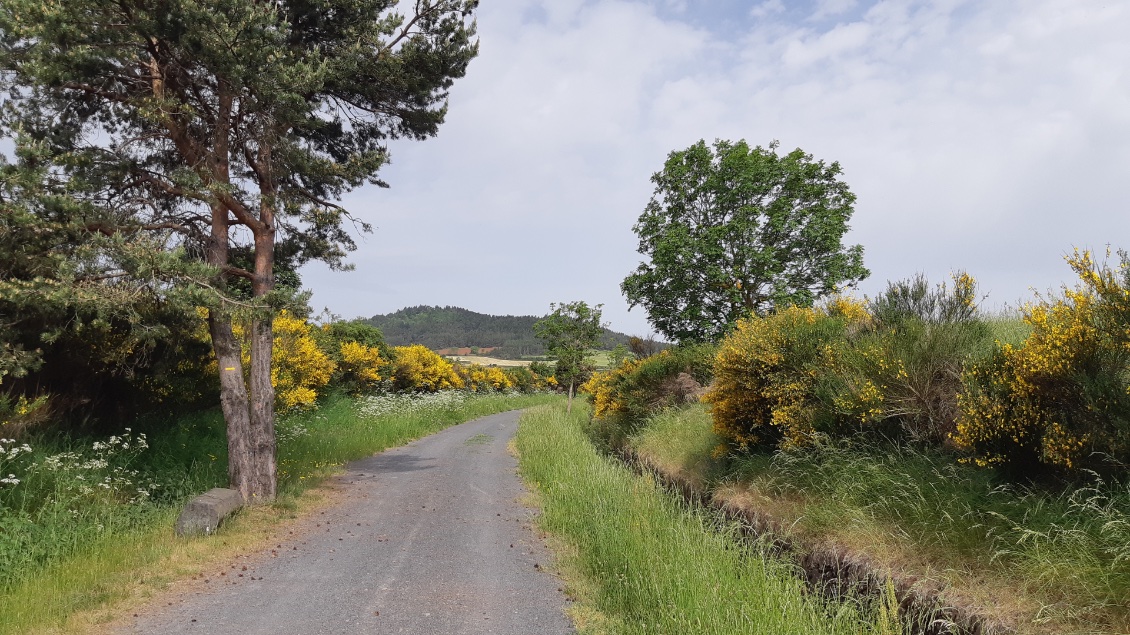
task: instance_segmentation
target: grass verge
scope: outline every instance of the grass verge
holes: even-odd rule
[[[522,417],[516,441],[522,476],[536,493],[543,511],[540,526],[564,546],[558,550],[558,565],[568,582],[569,592],[581,600],[573,614],[582,632],[608,633],[745,634],[898,632],[894,619],[869,621],[855,603],[828,605],[808,595],[792,567],[733,537],[734,527],[718,525],[714,518],[696,511],[688,511],[646,477],[641,477],[599,455],[581,429],[588,416],[587,408],[576,408],[571,418],[560,407],[546,406],[528,410]]]
[[[33,440],[19,457],[25,478],[4,490],[0,512],[0,633],[51,633],[96,631],[125,607],[138,605],[176,580],[199,573],[214,562],[252,550],[292,518],[329,500],[326,493],[311,489],[346,463],[480,416],[560,400],[557,395],[441,394],[420,396],[332,397],[318,410],[279,419],[279,499],[274,503],[244,510],[212,538],[175,539],[170,528],[186,498],[227,481],[223,420],[217,413],[202,413],[184,417],[170,425],[150,424],[147,438],[140,431],[129,436],[129,452],[104,452],[108,442]],[[148,490],[145,496],[133,495],[139,488]],[[113,487],[89,486],[108,481]]]
[[[802,544],[833,543],[864,554],[882,566],[913,575],[924,585],[944,584],[951,600],[1015,626],[1022,633],[1130,633],[1130,488],[1097,481],[1086,487],[1065,491],[1002,485],[989,470],[960,465],[941,453],[903,448],[833,445],[797,452],[754,455],[726,460],[711,457],[720,440],[712,431],[710,416],[701,404],[657,415],[629,441],[638,454],[663,470],[708,487],[717,497],[769,513]]]

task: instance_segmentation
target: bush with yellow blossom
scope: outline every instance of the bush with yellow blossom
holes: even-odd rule
[[[989,355],[992,343],[988,327],[977,315],[975,280],[963,271],[953,275],[951,283],[930,286],[923,276],[890,284],[885,292],[869,302],[839,294],[816,308],[790,307],[769,315],[742,320],[722,344],[715,362],[715,385],[706,398],[711,402],[716,431],[739,447],[796,447],[808,444],[816,434],[839,438],[861,435],[938,445],[954,430],[961,370],[968,361]]]
[[[615,368],[607,371],[595,372],[578,389],[578,393],[590,395],[593,408],[593,416],[597,418],[605,418],[618,414],[625,414],[627,410],[626,402],[621,398],[616,389],[623,380],[640,366],[640,361],[634,358],[626,358]]]
[[[581,391],[591,395],[594,417],[611,419],[620,426],[631,428],[650,416],[670,407],[697,400],[702,385],[710,382],[715,348],[711,345],[698,344],[669,348],[641,359],[630,357],[623,359],[618,366],[606,372],[598,373],[582,386]]]
[[[713,385],[704,398],[711,406],[715,432],[740,448],[769,447],[794,447],[806,444],[814,432],[813,424],[819,405],[814,392],[816,381],[830,345],[844,336],[845,322],[817,309],[792,306],[763,317],[752,317],[738,321],[730,335],[723,340],[715,357]]]
[[[506,391],[515,386],[510,376],[497,366],[484,366],[477,364],[468,365],[456,365],[455,370],[462,380],[465,388],[474,392]]]
[[[432,392],[448,389],[463,388],[464,383],[455,370],[452,364],[421,344],[393,347],[392,379],[394,388],[399,391]]]
[[[963,375],[964,387],[960,395],[960,415],[952,441],[970,453],[970,460],[980,465],[1000,465],[1024,471],[1042,466],[1103,471],[1130,462],[1130,266],[1124,253],[1119,268],[1097,263],[1090,252],[1075,252],[1067,261],[1081,281],[1077,286],[1052,297],[1041,298],[1023,308],[1023,320],[1032,328],[1028,339],[1020,346],[1001,344],[990,359],[969,368]]]
[[[864,434],[906,442],[941,445],[954,430],[962,371],[968,363],[986,358],[992,352],[992,335],[988,324],[980,318],[976,302],[976,282],[968,273],[958,272],[951,276],[951,282],[931,286],[924,276],[890,283],[885,291],[869,302],[863,311],[843,307],[845,300],[830,303],[824,310],[830,316],[847,320],[844,337],[828,344],[815,390],[824,406],[814,426],[818,431],[837,436]]]
[[[294,315],[285,309],[274,318],[271,380],[276,392],[276,408],[281,411],[310,408],[315,405],[321,392],[330,382],[336,369],[336,364],[319,346],[315,336],[315,329],[305,320]],[[245,378],[250,366],[250,348],[245,325],[235,320],[232,330],[241,343],[241,356]],[[216,362],[214,358],[210,362],[211,373],[216,373]],[[210,339],[205,331],[200,336]]]
[[[555,379],[552,386],[549,381],[553,376],[544,377],[527,366],[517,366],[504,369],[512,388],[524,393],[531,393],[549,390],[556,385]]]
[[[353,394],[363,394],[382,390],[389,376],[390,352],[379,329],[358,319],[350,320],[335,319],[321,325],[314,333],[320,347],[337,365],[337,371],[332,381],[333,385]]]
[[[330,383],[337,365],[318,345],[313,333],[313,326],[283,309],[274,319],[274,344],[272,354],[271,380],[276,392],[276,404],[282,410],[310,408],[316,403],[320,390]],[[244,366],[250,366],[249,346],[243,346]]]
[[[341,360],[338,364],[339,376],[338,380],[343,387],[354,393],[372,392],[383,378],[382,371],[388,364],[378,348],[353,341],[340,342],[338,348]]]

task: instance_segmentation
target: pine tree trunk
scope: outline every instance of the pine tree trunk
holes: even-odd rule
[[[214,352],[218,363],[220,383],[220,400],[227,430],[229,487],[240,492],[244,500],[249,500],[254,490],[253,484],[254,464],[251,443],[251,424],[249,398],[243,372],[241,346],[232,329],[231,315],[222,307],[210,311],[208,322]],[[211,236],[206,254],[207,262],[222,269],[229,264],[229,236],[228,213],[224,207],[217,203],[212,206]],[[217,169],[219,177],[226,177],[226,164]],[[224,277],[222,273],[218,285],[224,287]]]
[[[250,442],[251,434],[251,423],[248,397],[242,368],[240,344],[232,330],[230,315],[221,310],[212,310],[209,315],[209,326],[214,351],[219,365],[221,407],[227,427],[229,487],[238,490],[245,500],[249,500],[254,489],[252,484],[254,472]]]
[[[251,325],[250,406],[250,419],[249,442],[253,459],[250,478],[250,496],[245,498],[249,503],[269,502],[275,498],[277,481],[275,415],[274,411],[275,393],[271,380],[271,362],[273,346],[273,331],[271,317],[254,320]]]
[[[251,503],[262,503],[274,500],[277,487],[277,471],[275,417],[274,407],[275,397],[271,369],[273,345],[273,316],[256,316],[251,325],[250,410],[250,437],[254,466]],[[267,294],[274,288],[275,206],[277,188],[271,173],[271,145],[263,142],[259,149],[258,160],[261,194],[258,225],[254,227],[254,267],[252,285],[253,296],[257,298]]]

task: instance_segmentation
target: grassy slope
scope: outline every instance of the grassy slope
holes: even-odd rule
[[[988,471],[957,465],[950,458],[927,452],[832,448],[800,454],[755,455],[734,462],[710,458],[720,441],[712,432],[710,416],[702,405],[659,415],[631,441],[636,450],[657,466],[712,488],[721,497],[770,512],[804,540],[830,541],[868,554],[875,561],[919,576],[924,585],[936,580],[950,586],[951,597],[1019,625],[1022,632],[1067,632],[1130,633],[1130,488],[1105,485],[1060,495],[1000,486]]]
[[[763,633],[767,634],[893,632],[893,624],[875,626],[861,619],[856,606],[847,604],[829,608],[805,594],[791,567],[731,538],[732,527],[718,527],[710,517],[685,510],[652,482],[599,455],[580,429],[588,414],[582,406],[569,418],[560,407],[540,407],[524,414],[517,437],[521,473],[537,494],[543,513],[540,525],[561,543],[557,549],[570,592],[582,601],[573,614],[583,633]]]
[[[463,400],[433,399],[426,403],[418,400],[376,398],[358,401],[343,397],[331,398],[320,410],[280,420],[280,497],[276,503],[244,510],[215,537],[189,540],[176,539],[170,530],[184,498],[224,482],[223,421],[213,412],[183,418],[151,438],[151,447],[133,466],[154,473],[163,484],[164,498],[144,505],[141,521],[114,525],[113,518],[139,515],[138,505],[124,505],[101,513],[110,521],[101,523],[97,536],[63,517],[42,538],[63,542],[41,564],[22,568],[0,594],[0,633],[34,633],[99,631],[101,624],[179,579],[194,575],[221,561],[261,546],[290,519],[326,502],[325,495],[314,487],[346,461],[359,458],[486,414],[560,400],[554,395],[515,396],[489,395]]]

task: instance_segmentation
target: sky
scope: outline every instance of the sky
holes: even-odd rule
[[[671,152],[717,138],[803,150],[819,160],[839,162],[857,201],[844,244],[861,244],[870,275],[858,292],[873,296],[892,282],[922,273],[935,283],[962,269],[976,277],[986,310],[1005,310],[1073,280],[1063,257],[1075,248],[1130,248],[1130,25],[1130,2],[1087,0],[831,0],[742,2],[737,0],[483,0],[477,15],[481,52],[451,90],[449,116],[434,140],[394,142],[391,163],[380,175],[392,188],[363,187],[344,198],[345,206],[376,229],[359,237],[351,272],[332,272],[315,263],[301,271],[314,308],[349,318],[387,313],[413,305],[451,305],[496,315],[544,315],[552,302],[600,302],[611,328],[637,336],[652,333],[643,308],[629,310],[618,285],[641,261],[632,227],[654,192],[650,179]]]

